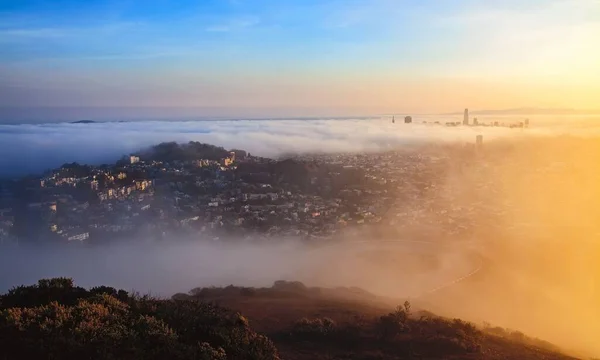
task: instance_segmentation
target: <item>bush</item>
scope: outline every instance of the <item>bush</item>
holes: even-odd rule
[[[80,287],[75,287],[73,283],[72,279],[62,278],[56,278],[54,279],[43,279],[38,281],[38,284],[29,286],[19,286],[12,289],[6,294],[0,296],[0,305],[2,308],[21,307],[35,307],[49,304],[55,301],[65,305],[75,305],[79,299],[91,296],[86,290]]]
[[[322,337],[330,335],[336,331],[336,325],[334,321],[328,318],[317,318],[313,319],[303,318],[295,323],[292,330],[292,334],[296,336],[305,337]]]
[[[407,300],[403,306],[398,306],[395,311],[386,315],[380,317],[379,321],[377,324],[377,329],[380,337],[384,339],[389,339],[395,337],[401,333],[406,332],[410,330],[409,322],[409,318],[411,309],[411,305]]]
[[[30,358],[34,359],[55,358],[71,359],[86,358],[103,359],[121,357],[127,357],[133,359],[158,359],[170,356],[177,358],[184,346],[178,342],[176,333],[162,321],[148,316],[141,316],[130,313],[127,305],[107,296],[103,304],[85,301],[85,300],[74,306],[64,306],[55,302],[35,308],[13,308],[2,311],[0,315],[0,351],[5,359]]]
[[[269,339],[252,331],[246,318],[240,314],[214,305],[188,300],[160,300],[145,296],[129,296],[126,292],[106,287],[94,288],[88,291],[74,286],[70,279],[41,280],[37,285],[16,288],[1,297],[0,318],[0,359],[7,360],[26,358],[45,359],[115,359],[119,358],[134,359],[240,359],[273,360],[279,359],[277,350]]]
[[[435,343],[439,348],[443,349],[447,352],[478,352],[481,348],[480,344],[482,333],[471,323],[456,319],[452,321],[437,317],[432,318],[423,318],[414,324],[418,328],[419,332],[425,341],[429,343]]]
[[[256,294],[256,289],[252,288],[245,287],[240,290],[240,294],[243,296],[255,296]]]
[[[303,293],[307,291],[308,289],[302,282],[296,281],[290,281],[278,280],[280,281],[275,281],[275,282],[272,288],[275,290],[280,290],[294,292]]]

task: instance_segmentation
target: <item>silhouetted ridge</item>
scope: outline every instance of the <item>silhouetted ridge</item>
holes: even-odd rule
[[[80,121],[76,121],[70,122],[73,124],[87,124],[96,123],[95,121],[89,120],[78,120]]]

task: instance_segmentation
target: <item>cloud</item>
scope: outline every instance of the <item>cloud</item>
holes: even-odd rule
[[[70,42],[76,37],[89,40],[89,37],[118,35],[125,31],[130,31],[143,26],[143,23],[137,22],[107,22],[96,26],[84,27],[13,27],[0,29],[0,41],[12,41],[35,40],[47,40],[52,39],[56,40],[68,38]]]
[[[241,17],[232,19],[219,24],[214,24],[209,26],[204,29],[208,32],[228,32],[241,30],[249,28],[258,25],[260,22],[260,18],[253,16],[249,16],[245,17]]]
[[[8,40],[31,39],[43,39],[60,38],[66,36],[69,32],[64,29],[56,28],[30,28],[26,29],[10,29],[0,30],[0,40]]]
[[[416,144],[434,141],[450,141],[473,142],[477,134],[483,134],[486,141],[496,138],[524,136],[528,134],[543,135],[562,133],[585,134],[598,134],[598,125],[584,119],[579,122],[567,123],[545,118],[532,119],[533,128],[526,131],[504,128],[454,128],[431,124],[435,122],[460,121],[459,116],[415,116],[415,124],[407,125],[400,123],[392,124],[389,118],[373,119],[358,119],[260,120],[171,121],[102,122],[90,124],[73,124],[69,123],[0,125],[0,175],[16,175],[26,173],[36,173],[72,161],[92,164],[113,163],[124,155],[161,142],[170,141],[184,142],[199,141],[229,148],[241,148],[260,156],[275,157],[288,153],[377,151],[409,144]],[[501,122],[515,122],[523,119],[516,118],[495,118]],[[488,123],[492,118],[482,119]]]

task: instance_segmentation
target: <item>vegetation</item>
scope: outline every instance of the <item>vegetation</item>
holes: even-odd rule
[[[286,359],[404,359],[417,358],[440,359],[569,359],[548,343],[527,337],[521,333],[487,325],[482,328],[458,319],[448,319],[422,312],[415,312],[408,301],[391,312],[381,304],[377,305],[371,294],[355,288],[340,288],[336,289],[310,288],[299,282],[277,281],[272,288],[243,288],[231,286],[223,288],[197,288],[186,294],[177,294],[169,301],[131,294],[109,287],[83,288],[75,286],[71,279],[58,278],[39,281],[36,285],[16,287],[0,297],[0,359],[197,359],[206,360],[245,359],[279,359],[279,353]],[[247,316],[209,302],[215,301],[237,310],[243,310]],[[267,334],[269,338],[250,328],[248,317],[259,332]]]
[[[358,318],[339,324],[330,318],[303,318],[294,323],[290,328],[274,338],[281,338],[289,342],[309,340],[340,348],[354,346],[353,351],[359,351],[364,352],[365,348],[377,351],[392,358],[399,355],[437,357],[456,356],[480,353],[483,333],[476,328],[473,324],[456,319],[450,320],[437,317],[424,316],[417,319],[411,316],[411,305],[408,301],[392,312],[375,319],[366,320]]]
[[[0,359],[167,359],[278,359],[277,349],[269,339],[251,330],[247,319],[240,314],[211,304],[193,301],[160,300],[147,297],[132,296],[123,291],[107,287],[101,287],[88,290],[74,286],[71,279],[39,280],[37,285],[16,287],[0,297]]]
[[[324,288],[308,287],[299,282],[276,281],[270,288],[247,288],[231,286],[220,288],[196,288],[188,294],[176,294],[178,298],[216,301],[228,307],[241,311],[249,318],[256,329],[268,335],[274,342],[283,358],[295,360],[314,359],[529,359],[570,359],[549,343],[527,337],[521,333],[487,325],[481,328],[463,320],[443,318],[423,311],[414,310],[411,303],[407,301],[390,313],[388,303],[359,288]]]

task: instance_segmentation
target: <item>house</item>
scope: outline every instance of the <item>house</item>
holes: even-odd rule
[[[89,232],[85,232],[76,235],[70,236],[66,239],[69,241],[83,241],[89,238]]]

